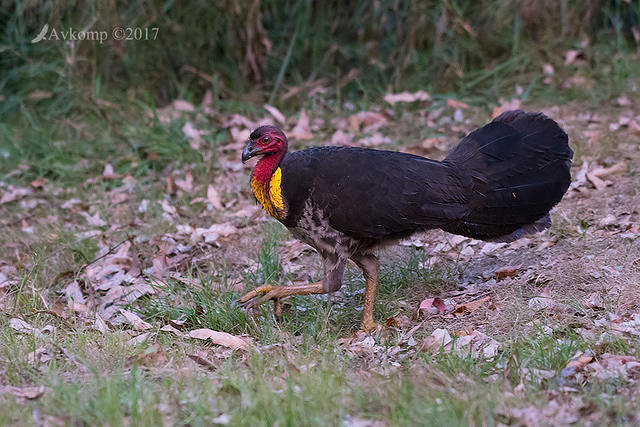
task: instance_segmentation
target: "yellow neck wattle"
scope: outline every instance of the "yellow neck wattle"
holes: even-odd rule
[[[277,219],[282,219],[286,216],[286,212],[281,192],[281,169],[278,167],[273,173],[267,186],[258,180],[252,177],[251,182],[251,187],[255,197],[269,215]]]

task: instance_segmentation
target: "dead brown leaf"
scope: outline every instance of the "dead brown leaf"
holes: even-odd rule
[[[478,299],[465,303],[457,305],[454,311],[454,314],[459,317],[477,310],[487,303],[491,300],[491,296],[487,296],[482,298]]]
[[[209,184],[207,188],[207,197],[206,201],[211,204],[213,208],[217,209],[221,209],[223,207],[222,204],[220,196],[218,190],[211,184]]]
[[[200,365],[208,369],[213,370],[217,367],[216,366],[215,364],[205,357],[198,354],[187,354],[187,358],[188,357],[199,365]]]
[[[189,102],[184,100],[174,100],[171,105],[174,110],[179,111],[185,111],[189,112],[195,110],[195,108],[192,103]]]
[[[19,398],[30,400],[34,400],[40,398],[47,392],[47,388],[43,386],[29,386],[25,387],[5,386],[0,386],[0,393],[10,393]]]
[[[436,350],[444,347],[445,352],[449,350],[452,339],[448,331],[447,330],[438,328],[433,331],[432,334],[425,338],[422,344],[422,349],[427,350]]]
[[[265,103],[264,107],[273,117],[275,120],[281,124],[285,124],[286,120],[285,116],[275,107]]]
[[[494,276],[496,280],[500,280],[507,277],[512,277],[516,276],[517,270],[517,268],[513,266],[509,265],[497,269],[494,273]]]
[[[465,109],[469,108],[469,105],[465,103],[464,102],[449,98],[448,100],[447,98],[447,104],[450,108],[457,109]]]
[[[175,185],[180,189],[186,193],[190,194],[193,190],[193,176],[191,172],[187,171],[184,178],[178,178],[174,180]]]
[[[31,186],[35,188],[42,188],[48,183],[48,179],[43,177],[35,179],[31,182]]]
[[[161,330],[160,331],[173,333],[174,334],[180,337],[184,336],[184,334],[179,330],[170,324],[168,324],[159,329]]]
[[[565,66],[571,65],[572,64],[581,56],[581,52],[577,50],[569,50],[565,52],[565,63],[564,61]]]
[[[134,356],[128,358],[125,362],[125,368],[128,368],[135,364],[147,367],[160,366],[164,365],[169,361],[165,353],[158,343],[152,345],[143,351]]]
[[[423,313],[436,314],[443,314],[445,311],[445,304],[443,300],[438,297],[433,298],[428,298],[422,301],[419,305],[417,310],[419,314]]]
[[[142,331],[148,330],[153,328],[153,326],[147,322],[143,320],[137,315],[127,310],[121,308],[119,311],[133,327],[135,330]]]
[[[501,101],[501,105],[494,107],[492,113],[492,119],[497,117],[504,112],[519,109],[521,105],[520,99],[513,99],[509,101]]]
[[[0,205],[21,199],[26,196],[33,194],[33,188],[26,188],[16,187],[9,185],[6,191],[0,193]]]
[[[568,368],[573,367],[577,369],[577,370],[581,370],[589,363],[594,360],[593,356],[581,356],[576,359],[569,361],[566,366]]]
[[[189,337],[201,340],[205,340],[210,339],[215,344],[230,348],[234,350],[248,350],[248,346],[247,342],[240,338],[231,334],[224,332],[216,331],[206,328],[189,331]]]
[[[347,133],[340,129],[339,129],[332,135],[331,140],[331,144],[334,145],[349,145],[351,144],[353,139],[353,135],[351,133]]]
[[[617,98],[617,102],[619,106],[630,106],[631,104],[631,102],[627,96],[624,95]]]
[[[313,139],[313,135],[311,131],[309,117],[304,109],[302,109],[297,123],[293,129],[288,134],[289,138],[296,140],[308,140]]]
[[[612,175],[616,175],[624,172],[627,170],[627,166],[625,162],[621,161],[607,168],[599,167],[594,169],[590,172],[592,176],[597,176],[595,177],[602,178],[607,177]]]
[[[409,103],[417,101],[426,101],[430,100],[430,95],[426,92],[420,89],[419,91],[411,93],[407,91],[395,94],[389,93],[384,96],[384,100],[388,103],[392,105],[396,103]]]
[[[352,115],[348,119],[349,125],[349,129],[354,132],[371,132],[385,126],[389,120],[381,113],[372,111],[362,111]]]

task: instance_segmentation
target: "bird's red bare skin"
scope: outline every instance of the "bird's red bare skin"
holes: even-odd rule
[[[264,154],[257,163],[252,173],[251,178],[257,180],[267,186],[277,165],[287,152],[288,146],[286,137],[280,132],[269,132],[264,135],[268,138],[269,143],[263,143],[264,137],[256,142],[257,146],[262,149],[262,154]]]

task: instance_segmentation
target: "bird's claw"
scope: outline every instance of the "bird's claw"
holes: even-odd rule
[[[377,333],[383,329],[383,326],[372,321],[373,322],[363,322],[363,323],[360,328],[355,334],[356,336],[361,334],[372,335],[376,334]]]
[[[274,300],[274,311],[276,318],[281,317],[280,294],[277,290],[278,288],[272,285],[262,285],[247,293],[238,299],[237,302],[242,308],[249,309],[272,299]]]

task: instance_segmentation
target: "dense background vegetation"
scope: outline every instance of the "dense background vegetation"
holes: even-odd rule
[[[312,94],[334,99],[375,100],[388,90],[423,89],[487,98],[513,88],[514,82],[535,87],[542,72],[542,63],[562,64],[564,50],[579,48],[587,51],[588,72],[595,73],[606,86],[619,85],[633,70],[637,46],[639,2],[618,0],[419,0],[336,1],[238,0],[178,2],[168,1],[110,1],[88,2],[51,0],[42,2],[3,0],[0,22],[0,91],[4,98],[0,108],[3,115],[25,106],[25,97],[36,90],[48,90],[55,95],[43,103],[49,112],[64,114],[89,96],[100,97],[110,89],[134,91],[135,97],[160,106],[177,97],[197,97],[209,88],[218,100],[278,101],[286,106],[304,105]],[[115,27],[159,27],[158,39],[153,41],[126,42],[110,39],[103,43],[46,41],[35,44],[29,43],[46,23],[57,29],[89,29],[110,31]]]

